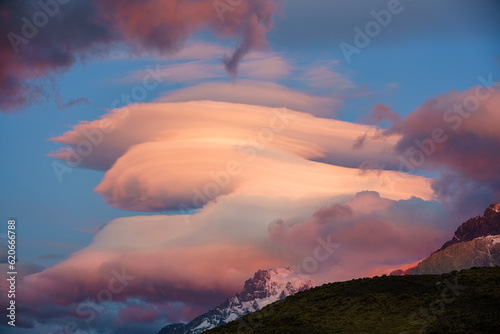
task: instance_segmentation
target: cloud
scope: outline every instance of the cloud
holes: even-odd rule
[[[368,115],[362,115],[358,120],[359,123],[366,124],[375,125],[379,125],[384,122],[389,122],[390,126],[391,125],[397,126],[402,119],[401,115],[392,111],[391,108],[382,104],[376,104],[373,108]]]
[[[500,152],[500,133],[497,128],[500,123],[500,92],[498,84],[493,83],[489,76],[490,86],[475,86],[463,91],[452,90],[447,93],[429,99],[405,117],[403,121],[394,125],[388,132],[402,135],[395,148],[400,160],[400,169],[406,171],[428,171],[441,174],[432,184],[437,197],[455,211],[461,213],[464,218],[482,211],[489,204],[498,202],[500,195],[500,156],[494,152]]]
[[[282,109],[218,102],[200,101],[196,102],[138,104],[110,112],[97,121],[80,123],[60,137],[51,138],[54,142],[70,146],[49,154],[73,166],[106,170],[105,177],[95,189],[110,205],[124,209],[142,211],[159,211],[173,209],[199,207],[220,196],[235,193],[265,193],[279,195],[285,193],[295,197],[349,194],[364,190],[375,190],[390,198],[408,197],[414,194],[426,199],[430,194],[429,181],[419,176],[405,176],[393,171],[385,171],[376,175],[370,174],[360,175],[358,167],[367,159],[385,160],[389,165],[393,159],[390,149],[396,140],[386,138],[374,139],[376,129],[367,126],[314,117],[308,114]],[[352,151],[352,145],[358,137],[365,134],[373,138],[360,149]]]
[[[290,75],[292,67],[284,58],[276,54],[269,54],[258,52],[254,58],[249,55],[249,59],[240,63],[239,75],[243,78],[247,78],[261,80],[269,80],[278,79]]]
[[[184,62],[177,62],[168,65],[160,66],[159,70],[166,75],[165,83],[170,84],[186,82],[188,83],[206,81],[210,80],[227,78],[227,74],[220,65],[219,61],[214,63],[213,59],[207,59],[203,60],[195,60]],[[242,61],[240,65],[239,78],[243,78],[258,80],[268,80],[281,78],[290,74],[291,68],[288,62],[282,57],[273,53],[261,53],[250,54],[247,59]],[[128,82],[141,82],[148,72],[144,70],[140,70],[129,73],[124,77],[116,80]]]
[[[90,101],[86,98],[84,97],[80,98],[76,98],[72,99],[67,102],[64,103],[62,102],[60,97],[58,95],[57,100],[57,106],[59,110],[64,110],[72,107],[84,105],[89,105],[90,103]]]
[[[215,101],[141,103],[110,111],[98,120],[80,123],[52,141],[68,146],[50,155],[65,161],[72,162],[86,144],[92,147],[75,166],[107,171],[95,190],[111,205],[128,210],[149,211],[177,210],[187,214],[192,206],[199,208],[192,214],[125,217],[113,220],[98,231],[89,246],[48,269],[25,278],[22,283],[28,314],[39,321],[53,317],[42,312],[51,305],[59,305],[74,315],[80,305],[90,298],[96,300],[101,290],[108,288],[115,272],[123,272],[131,277],[126,286],[111,297],[124,318],[137,307],[133,302],[144,304],[145,311],[132,320],[135,325],[147,320],[158,321],[160,314],[171,319],[191,320],[195,313],[185,311],[196,306],[206,310],[241,289],[242,283],[258,269],[293,265],[302,266],[303,260],[314,253],[318,237],[333,237],[342,247],[314,272],[323,281],[365,276],[375,270],[419,260],[445,240],[451,231],[439,205],[429,201],[432,195],[429,179],[390,171],[363,173],[357,167],[369,157],[394,164],[392,150],[399,137],[378,136],[376,127],[323,118],[292,110]],[[366,142],[355,151],[352,146],[360,136],[366,136]],[[391,243],[408,249],[398,254]],[[412,217],[409,223],[401,223],[408,211]],[[116,326],[126,326],[119,319]]]
[[[354,84],[344,75],[334,69],[339,63],[338,59],[334,61],[324,62],[317,62],[309,66],[303,75],[302,74],[301,80],[305,81],[309,86],[314,87],[319,87],[328,89],[332,92],[346,90],[354,88]]]
[[[292,262],[295,262],[295,267],[307,274],[311,267],[304,259],[316,254],[315,249],[321,244],[318,240],[328,241],[328,244],[337,245],[330,256],[316,262],[317,267],[314,271],[319,282],[328,282],[378,274],[382,269],[417,261],[436,250],[449,236],[450,231],[454,228],[449,216],[437,202],[427,201],[417,198],[396,201],[383,198],[376,192],[360,192],[345,204],[336,203],[319,209],[307,219],[298,222],[294,221],[277,220],[269,226],[269,236],[285,249]]]
[[[140,299],[142,304],[157,305],[162,314],[166,313],[170,321],[190,320],[197,315],[190,312],[189,307],[201,312],[222,302],[225,298],[241,290],[244,282],[259,268],[269,268],[281,265],[280,255],[273,253],[272,244],[266,243],[267,224],[278,216],[290,219],[292,215],[303,216],[310,212],[311,199],[294,203],[290,200],[263,196],[235,195],[222,198],[189,218],[191,222],[187,223],[184,216],[146,216],[119,218],[109,223],[95,235],[91,245],[41,273],[25,277],[19,288],[24,291],[19,301],[26,305],[26,313],[38,319],[55,318],[69,310],[59,308],[71,307],[74,315],[85,321],[91,309],[88,305],[76,313],[78,304],[102,302],[101,296],[119,305],[129,304]],[[113,273],[114,270],[126,278],[125,285],[120,285]],[[106,289],[112,292],[110,297],[99,292]],[[47,311],[56,306],[55,313]],[[140,317],[152,317],[149,313]],[[265,210],[255,210],[264,206]],[[288,209],[293,204],[293,210]]]
[[[228,48],[221,45],[202,41],[198,40],[188,40],[182,49],[172,54],[166,54],[156,55],[157,59],[174,61],[172,60],[205,60],[218,59],[220,60],[225,53],[229,52]]]
[[[125,324],[130,323],[150,323],[154,321],[163,318],[159,310],[155,308],[142,305],[138,305],[136,302],[131,302],[126,304],[126,308],[121,308],[118,312],[119,317],[121,322]]]
[[[367,134],[365,134],[361,136],[357,137],[352,147],[354,150],[358,150],[362,148],[367,137]]]
[[[0,106],[3,111],[19,109],[43,97],[45,93],[43,85],[33,80],[51,77],[66,71],[77,62],[94,57],[101,58],[106,57],[114,47],[122,43],[138,54],[160,55],[179,51],[190,36],[203,29],[208,29],[221,37],[241,37],[241,42],[233,54],[227,56],[227,71],[234,76],[240,61],[249,51],[266,49],[267,45],[265,34],[272,26],[272,19],[279,6],[278,0],[252,0],[242,2],[221,18],[212,0],[192,1],[133,0],[124,2],[115,0],[105,1],[73,1],[63,4],[52,2],[52,6],[43,8],[34,0],[29,1],[2,3],[0,30],[5,37],[0,41]]]
[[[340,98],[331,97],[325,97],[309,95],[298,90],[295,90],[276,83],[266,82],[262,82],[251,80],[240,80],[233,84],[225,83],[205,83],[182,89],[170,92],[158,101],[167,102],[174,102],[198,100],[206,100],[232,102],[266,106],[277,108],[286,107],[294,110],[298,110],[324,116],[335,114],[341,104]]]
[[[318,283],[367,276],[375,271],[411,262],[426,256],[440,246],[455,227],[449,225],[449,217],[438,203],[419,199],[395,200],[384,198],[375,192],[361,192],[354,196],[340,197],[321,196],[313,198],[297,199],[273,195],[234,194],[222,197],[190,216],[169,215],[125,217],[111,221],[96,234],[89,246],[52,267],[24,278],[19,284],[19,290],[24,292],[18,299],[25,307],[24,314],[44,322],[66,315],[84,321],[89,315],[90,310],[100,310],[104,300],[110,300],[118,311],[114,323],[118,327],[166,318],[170,321],[188,321],[203,311],[219,303],[241,289],[244,281],[257,270],[280,266],[303,267],[303,259],[313,256],[319,238],[340,244],[329,258],[319,263],[317,270],[301,274],[311,274]],[[101,321],[111,321],[107,318],[91,323],[92,327],[102,326]],[[116,274],[127,284],[119,284]],[[102,310],[101,318],[108,314]]]

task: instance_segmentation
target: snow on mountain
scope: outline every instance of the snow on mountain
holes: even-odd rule
[[[272,303],[285,298],[298,292],[306,290],[314,286],[313,281],[301,275],[296,274],[291,268],[276,268],[278,269],[260,270],[255,273],[253,278],[248,279],[245,283],[242,291],[215,308],[196,318],[188,324],[173,324],[165,326],[158,334],[197,334],[210,329],[223,325],[249,313],[259,310]]]
[[[500,213],[500,203],[492,205],[489,207],[496,212],[499,213]]]

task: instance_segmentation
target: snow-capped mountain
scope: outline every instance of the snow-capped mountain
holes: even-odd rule
[[[297,274],[291,268],[277,268],[279,269],[260,270],[255,273],[253,278],[248,279],[245,283],[243,290],[220,305],[199,316],[187,324],[173,324],[165,326],[158,334],[197,334],[202,332],[225,324],[247,314],[258,310],[278,300],[283,299],[300,291],[306,290],[314,286],[313,281],[309,279],[305,279]]]

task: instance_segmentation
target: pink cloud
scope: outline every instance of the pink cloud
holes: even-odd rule
[[[396,152],[399,156],[401,170],[422,170],[440,173],[440,177],[433,182],[433,188],[438,198],[444,203],[450,206],[452,212],[458,212],[462,220],[480,211],[486,206],[497,201],[500,196],[500,156],[494,152],[500,152],[500,133],[497,128],[500,123],[500,92],[498,84],[492,83],[491,87],[476,86],[464,91],[454,90],[427,100],[423,104],[406,116],[404,120],[390,129],[388,133],[395,133],[402,136],[396,146]]]
[[[310,95],[297,90],[292,89],[276,83],[250,80],[239,80],[234,83],[203,83],[190,87],[167,93],[164,97],[160,98],[159,101],[166,102],[176,102],[198,100],[205,100],[241,103],[252,105],[259,105],[278,108],[284,107],[317,115],[326,116],[335,114],[338,110],[341,104],[341,99],[334,97],[326,97]]]
[[[310,218],[296,222],[277,221],[270,225],[269,233],[272,240],[286,249],[290,257],[304,273],[310,273],[302,260],[315,254],[315,249],[325,243],[337,245],[326,259],[317,261],[317,268],[314,272],[320,282],[326,282],[372,275],[382,268],[395,267],[417,261],[438,249],[453,228],[448,216],[437,202],[427,202],[417,198],[395,201],[380,197],[378,193],[372,192],[359,193],[345,204],[335,204],[318,209]]]
[[[336,70],[336,68],[338,65],[338,61],[331,61],[329,62],[317,62],[311,65],[302,76],[301,79],[305,81],[309,86],[314,87],[320,87],[328,89],[330,94],[337,92],[346,90],[354,88],[354,85],[349,78],[345,75]]]
[[[245,60],[240,63],[239,76],[243,78],[248,78],[262,80],[269,80],[278,79],[290,75],[292,67],[283,57],[275,54],[269,54],[260,52],[262,53],[256,53],[256,56],[252,57],[252,54],[249,55],[247,60]]]
[[[118,305],[121,320],[115,324],[149,322],[166,317],[169,321],[188,320],[240,290],[244,281],[258,269],[288,266],[304,269],[304,259],[312,257],[320,244],[318,238],[338,245],[330,256],[319,262],[316,270],[301,274],[311,274],[317,283],[368,276],[391,267],[397,267],[423,258],[439,247],[456,226],[450,226],[449,217],[438,203],[415,198],[396,201],[381,197],[376,192],[361,192],[347,200],[338,198],[290,199],[275,196],[242,194],[223,197],[194,214],[187,216],[140,216],[119,218],[107,224],[94,237],[91,245],[52,267],[25,277],[18,287],[23,292],[18,299],[27,307],[26,313],[45,320],[65,314],[71,309],[71,314],[84,320],[87,314],[76,311],[91,302],[100,308],[105,301]],[[119,276],[125,284],[120,284]]]
[[[376,129],[361,125],[314,117],[308,114],[287,110],[228,103],[201,101],[202,102],[137,104],[111,112],[100,120],[80,123],[65,135],[51,139],[58,143],[74,146],[51,153],[52,156],[78,166],[107,170],[104,179],[95,189],[111,205],[120,208],[139,211],[154,211],[202,206],[220,196],[236,193],[286,195],[294,198],[303,197],[348,195],[363,190],[375,190],[390,198],[399,199],[415,195],[428,199],[431,193],[428,180],[421,177],[404,175],[391,171],[381,171],[377,174],[361,173],[357,167],[370,157],[390,163],[393,158],[390,150],[395,141],[384,137],[372,140],[360,150],[355,151],[350,148],[358,135],[366,134],[374,138]],[[89,147],[90,154],[79,154],[83,143]],[[100,131],[104,122],[112,131]],[[319,157],[323,162],[310,161]]]
[[[368,115],[362,115],[358,121],[363,124],[378,125],[383,122],[386,121],[390,122],[391,125],[397,126],[402,119],[402,116],[392,111],[391,108],[382,104],[376,104],[373,108]]]

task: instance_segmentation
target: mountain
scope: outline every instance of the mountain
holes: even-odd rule
[[[440,249],[440,251],[456,243],[470,241],[476,238],[481,237],[500,234],[500,203],[491,205],[485,211],[483,216],[479,216],[470,219],[461,225],[455,232],[453,238],[444,244]]]
[[[500,327],[500,266],[489,268],[476,268],[439,275],[388,276],[359,279],[343,282],[329,283],[294,295],[269,305],[261,310],[242,317],[224,326],[210,330],[205,334],[230,334],[234,333],[273,334],[279,333],[296,334],[365,333],[468,333],[496,333]]]
[[[490,205],[485,211],[483,215],[468,220],[458,227],[452,239],[443,244],[441,248],[422,261],[415,267],[404,270],[395,270],[389,275],[428,274],[439,274],[455,270],[468,269],[474,267],[488,267],[500,265],[500,203]]]
[[[254,312],[274,302],[285,298],[298,292],[313,288],[313,282],[309,279],[305,279],[289,268],[277,268],[279,269],[260,270],[255,273],[253,278],[248,279],[245,283],[242,291],[218,306],[199,316],[187,324],[174,324],[168,325],[161,329],[158,334],[197,334],[205,331],[228,323],[240,317],[249,313]]]
[[[412,270],[411,274],[439,274],[455,270],[468,269],[474,267],[488,267],[500,265],[500,203],[490,205],[485,211],[483,216],[479,216],[469,219],[456,230],[452,239],[444,244],[440,249],[422,261]]]
[[[433,254],[418,264],[412,271],[412,275],[433,274],[438,274],[455,270],[468,269],[474,267],[490,267],[500,265],[500,234],[494,236],[478,237],[470,241],[461,242],[453,244]]]
[[[391,276],[395,276],[410,275],[412,272],[416,267],[412,267],[404,270],[402,269],[398,269],[396,270],[391,272],[390,274]]]

